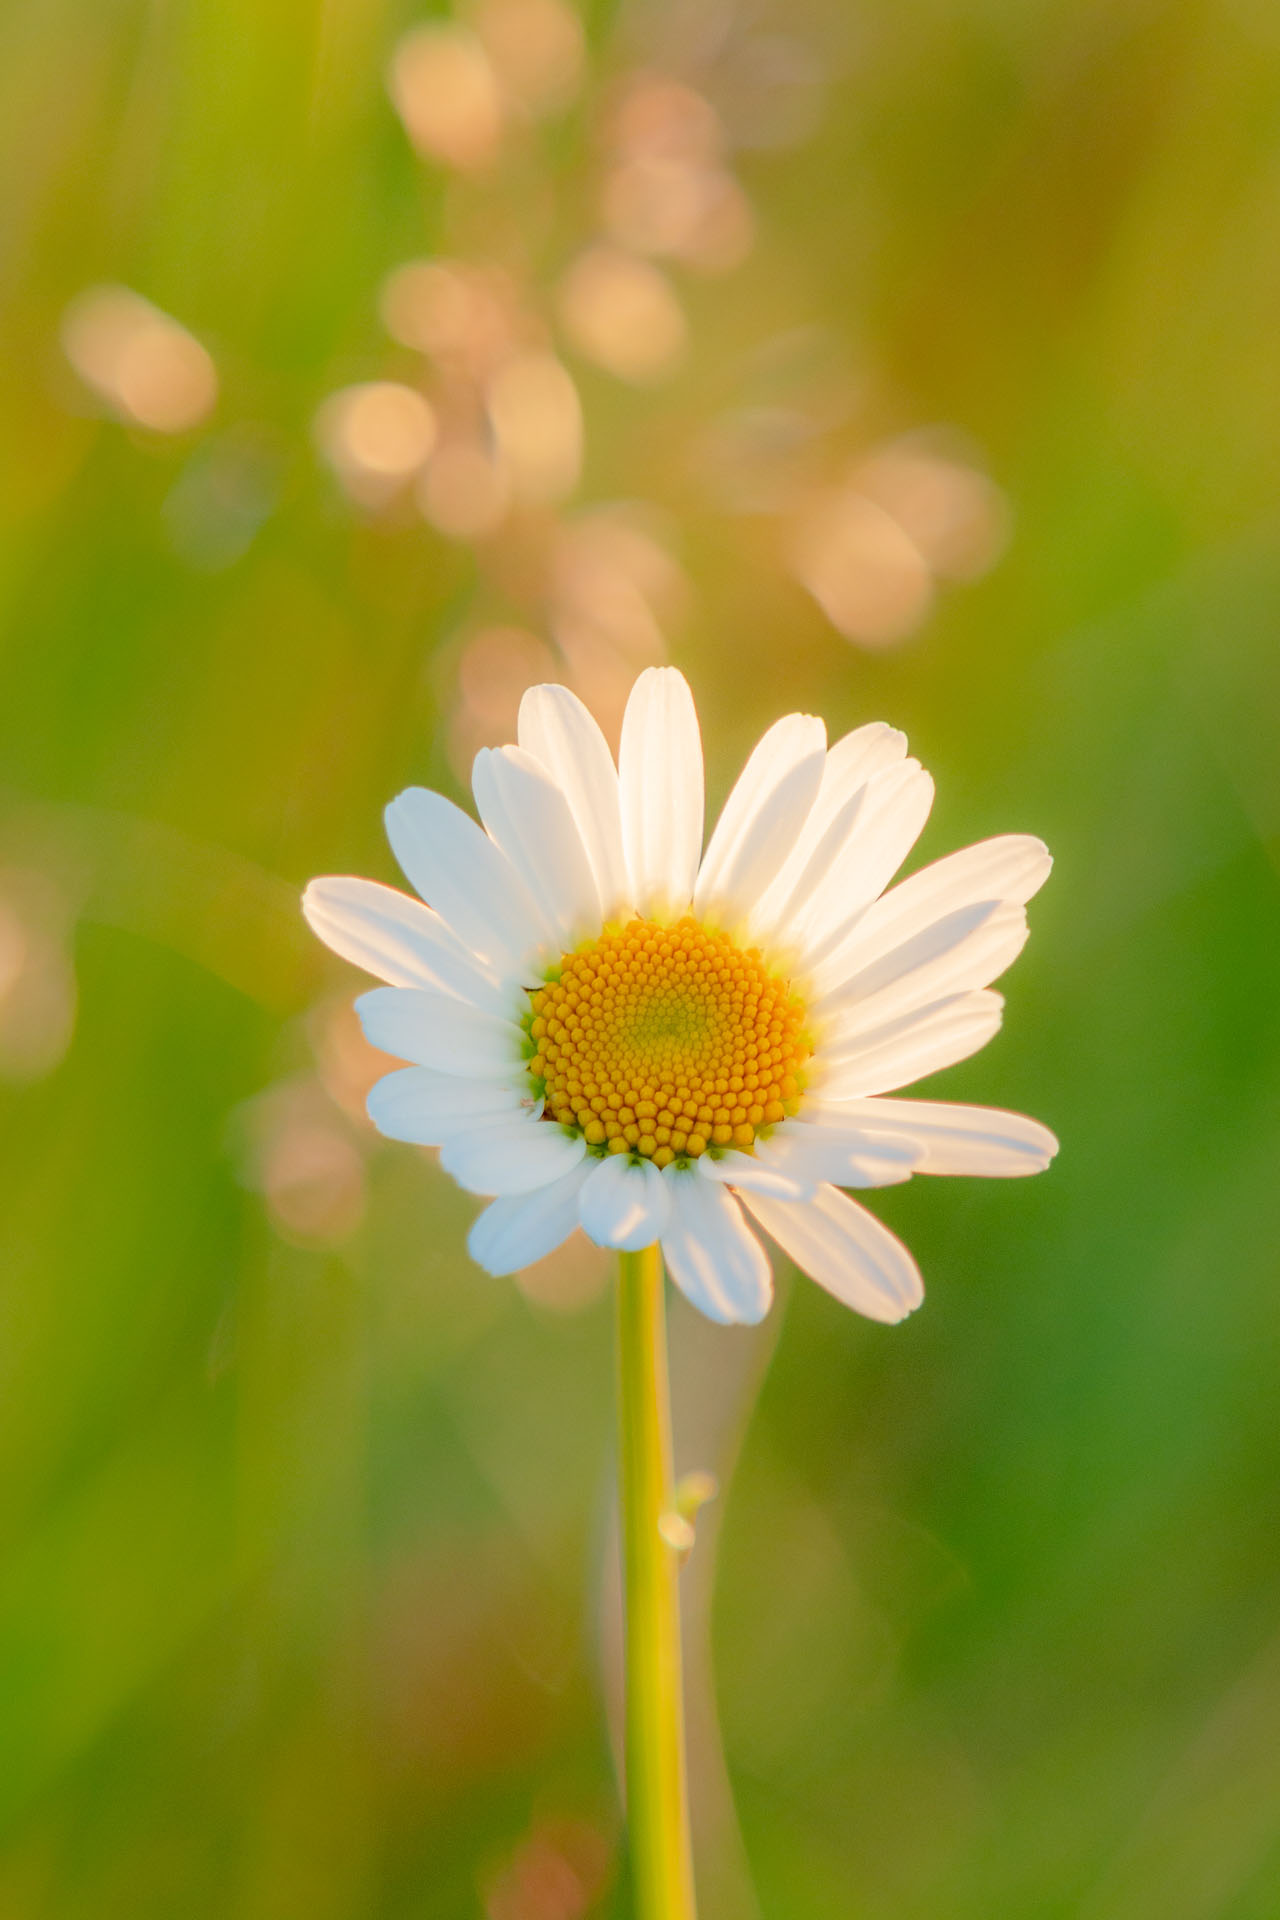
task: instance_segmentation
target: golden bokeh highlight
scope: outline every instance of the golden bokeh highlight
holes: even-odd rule
[[[910,636],[925,616],[933,601],[933,579],[923,554],[894,516],[876,502],[851,488],[820,495],[802,511],[793,535],[791,558],[796,574],[838,632],[871,648],[890,646]]]
[[[382,503],[418,473],[434,447],[438,431],[435,413],[428,400],[417,390],[398,382],[382,381],[352,385],[329,396],[317,412],[314,427],[316,443],[351,499],[371,507]]]
[[[460,437],[443,442],[423,473],[416,490],[417,503],[426,521],[450,539],[479,540],[494,532],[505,518],[510,501],[510,480],[507,467],[491,444],[477,437]]]
[[[388,91],[412,143],[422,157],[441,162],[463,173],[483,172],[495,162],[501,146],[504,119],[502,90],[485,44],[469,29],[451,22],[418,26],[403,36],[394,49],[388,75]]]
[[[970,463],[930,445],[919,436],[907,435],[872,452],[852,470],[851,485],[890,513],[921,552],[934,574],[942,579],[963,582],[977,580],[999,560],[1008,541],[1010,516],[1004,494],[985,473]]]
[[[543,351],[518,354],[498,367],[486,386],[486,409],[498,451],[507,468],[512,496],[529,504],[558,504],[577,488],[583,457],[583,416],[577,389],[568,371],[556,357]]]
[[[724,135],[716,112],[704,95],[681,83],[648,75],[635,81],[624,94],[609,131],[613,157],[602,186],[600,202],[604,225],[613,239],[638,253],[669,256],[708,272],[727,272],[743,262],[754,241],[754,216],[745,192],[723,161]]]
[[[615,246],[595,245],[582,252],[570,266],[559,287],[559,310],[566,333],[583,356],[627,383],[644,385],[662,380],[677,368],[687,345],[687,326],[681,305],[667,277],[652,263]]]
[[[58,887],[43,873],[22,869],[0,871],[0,1082],[21,1085],[42,1079],[60,1065],[71,1043],[76,1021],[78,992],[68,939],[72,910]]]
[[[407,262],[392,271],[382,285],[379,304],[384,325],[395,340],[456,370],[479,376],[489,372],[515,349],[522,329],[519,296],[501,269],[450,260],[425,258]]]
[[[503,93],[512,107],[534,119],[563,112],[577,96],[585,73],[585,37],[577,12],[563,0],[479,0],[472,13],[473,23],[483,43]]]
[[[61,322],[61,342],[68,361],[82,381],[121,419],[158,433],[183,433],[199,425],[212,413],[219,392],[216,366],[207,350],[182,324],[124,285],[105,285],[87,289],[69,304]]]
[[[687,916],[669,927],[638,918],[563,958],[559,978],[531,993],[531,1075],[545,1090],[544,1119],[578,1129],[591,1147],[612,1153],[633,1152],[663,1167],[682,1157],[696,1158],[713,1146],[750,1150],[760,1128],[777,1124],[797,1109],[809,1047],[804,1031],[804,1010],[789,981],[768,971],[758,949],[743,947]]]

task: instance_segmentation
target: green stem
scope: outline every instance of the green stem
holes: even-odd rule
[[[663,1538],[658,1523],[672,1505],[672,1474],[663,1269],[657,1245],[638,1252],[620,1254],[618,1321],[618,1386],[620,1499],[624,1570],[626,1666],[626,1774],[627,1812],[637,1920],[696,1920],[688,1822],[676,1554]]]

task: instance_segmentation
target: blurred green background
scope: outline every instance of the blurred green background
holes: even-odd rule
[[[1269,1920],[1280,1911],[1280,1295],[1276,1278],[1280,904],[1280,19],[1266,0],[968,0],[591,10],[529,112],[480,100],[449,165],[413,148],[387,94],[387,61],[422,14],[400,0],[10,0],[0,19],[1,496],[0,1057],[3,1175],[0,1344],[0,1911],[7,1920],[577,1920],[629,1912],[609,1743],[611,1320],[607,1275],[585,1254],[514,1285],[481,1276],[462,1251],[470,1206],[421,1153],[379,1142],[359,1119],[368,1062],[345,1013],[358,982],[306,935],[296,893],[318,871],[393,875],[379,810],[411,780],[457,792],[466,753],[503,730],[522,681],[565,669],[602,699],[661,648],[695,685],[715,801],[756,733],[782,709],[900,724],[939,782],[922,858],[1007,829],[1041,833],[1058,856],[997,1042],[938,1089],[1034,1112],[1062,1135],[1056,1168],[1032,1183],[917,1181],[872,1202],[920,1257],[930,1297],[902,1328],[875,1328],[783,1275],[778,1311],[754,1334],[673,1319],[681,1459],[735,1473],[689,1565],[697,1828],[706,1920]],[[580,477],[537,483],[509,510],[348,458],[313,424],[328,394],[370,380],[421,388],[457,445],[475,446],[476,367],[388,336],[386,274],[437,255],[500,267],[528,338],[564,358],[586,419]],[[663,366],[608,367],[656,333],[575,312],[563,275],[601,231],[602,184],[627,156],[626,103],[643,73],[684,87],[653,181],[730,180],[728,238],[652,242],[614,210],[611,246],[659,274],[657,318],[688,332]],[[157,413],[122,382],[110,332],[160,310],[185,327]],[[969,529],[957,558],[910,520],[934,481]],[[86,306],[103,285],[132,288],[151,308]],[[828,567],[827,617],[796,574]],[[817,499],[837,533],[805,546]]]

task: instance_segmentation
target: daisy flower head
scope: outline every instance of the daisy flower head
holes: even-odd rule
[[[703,850],[704,782],[699,726],[688,684],[674,668],[641,674],[626,706],[617,767],[593,716],[568,688],[542,684],[523,696],[516,745],[480,751],[473,769],[477,821],[442,795],[412,787],[386,809],[389,843],[419,899],[363,878],[318,878],[302,900],[310,926],[331,948],[384,982],[356,1003],[369,1042],[410,1064],[378,1081],[368,1100],[371,1119],[390,1138],[440,1148],[440,1163],[465,1190],[491,1198],[469,1233],[470,1255],[491,1274],[511,1273],[548,1254],[580,1226],[596,1243],[628,1252],[659,1243],[670,1275],[694,1305],[719,1322],[756,1322],[771,1304],[772,1270],[757,1228],[840,1301],[879,1321],[899,1321],[922,1300],[922,1278],[908,1249],[847,1191],[899,1183],[918,1173],[1009,1177],[1043,1170],[1058,1144],[1039,1122],[1002,1110],[888,1096],[980,1049],[1000,1026],[1003,1000],[989,988],[1026,941],[1025,907],[1052,865],[1039,839],[1008,834],[955,853],[888,887],[926,822],[934,785],[896,729],[873,722],[828,745],[822,720],[794,713],[773,724],[752,752]]]

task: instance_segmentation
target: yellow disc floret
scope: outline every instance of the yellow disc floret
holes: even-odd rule
[[[597,1152],[636,1153],[660,1166],[719,1147],[751,1148],[758,1132],[796,1113],[809,1046],[804,1030],[804,1009],[788,982],[768,970],[759,952],[686,918],[668,927],[638,918],[563,958],[558,977],[532,993],[529,1032],[535,1052],[528,1069],[545,1094],[544,1119],[576,1129]]]

